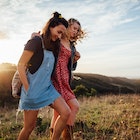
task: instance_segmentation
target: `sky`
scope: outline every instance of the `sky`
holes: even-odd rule
[[[44,26],[47,21],[52,17],[52,13],[56,11],[62,14],[62,16],[68,20],[70,18],[75,18],[79,20],[81,24],[82,29],[86,31],[87,35],[83,40],[76,45],[76,49],[80,52],[81,56],[77,68],[75,72],[86,73],[100,74],[101,75],[117,77],[136,78],[140,78],[140,0],[74,0],[76,1],[68,0],[4,0],[0,0],[0,63],[10,63],[17,64],[26,42],[30,39],[31,33],[40,31]]]

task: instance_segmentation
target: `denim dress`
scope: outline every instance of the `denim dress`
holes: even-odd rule
[[[28,70],[27,75],[27,77],[29,82],[29,86],[28,91],[25,90],[23,86],[22,85],[21,96],[19,101],[19,105],[18,110],[37,110],[44,107],[49,105],[53,103],[60,95],[56,90],[53,85],[51,79],[51,75],[53,70],[54,64],[54,60],[55,62],[54,56],[52,52],[44,49],[44,57],[41,65],[37,71],[33,74],[31,74]]]

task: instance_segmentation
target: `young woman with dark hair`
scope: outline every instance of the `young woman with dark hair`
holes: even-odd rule
[[[69,107],[61,96],[58,92],[54,87],[51,80],[51,77],[54,66],[55,59],[54,55],[55,55],[57,51],[56,51],[60,45],[60,40],[65,31],[68,26],[68,23],[59,13],[55,12],[53,16],[47,23],[43,29],[42,32],[41,36],[36,36],[29,40],[25,46],[24,50],[19,60],[18,65],[18,71],[23,85],[22,88],[18,111],[23,110],[24,112],[24,125],[20,133],[19,132],[18,140],[28,140],[31,133],[35,127],[36,125],[37,116],[40,109],[45,107],[49,105],[50,106],[57,111],[60,116],[56,121],[54,125],[54,132],[52,136],[51,140],[59,140],[61,133],[65,127],[67,121],[70,114],[70,109]]]

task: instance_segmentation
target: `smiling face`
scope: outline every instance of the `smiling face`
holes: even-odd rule
[[[56,39],[61,39],[62,35],[66,32],[66,27],[64,25],[60,24],[60,25],[53,27],[50,28],[51,35],[51,39],[54,41],[58,40]]]

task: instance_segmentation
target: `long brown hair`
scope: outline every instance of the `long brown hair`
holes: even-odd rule
[[[53,41],[51,39],[51,34],[50,30],[51,26],[53,28],[59,25],[64,25],[67,29],[68,27],[68,23],[66,19],[62,17],[60,13],[56,12],[55,13],[54,11],[53,16],[46,24],[42,30],[42,35],[44,43],[45,49],[53,51],[55,53],[57,52],[57,48],[59,48],[60,44],[60,40],[58,39],[59,40]]]

